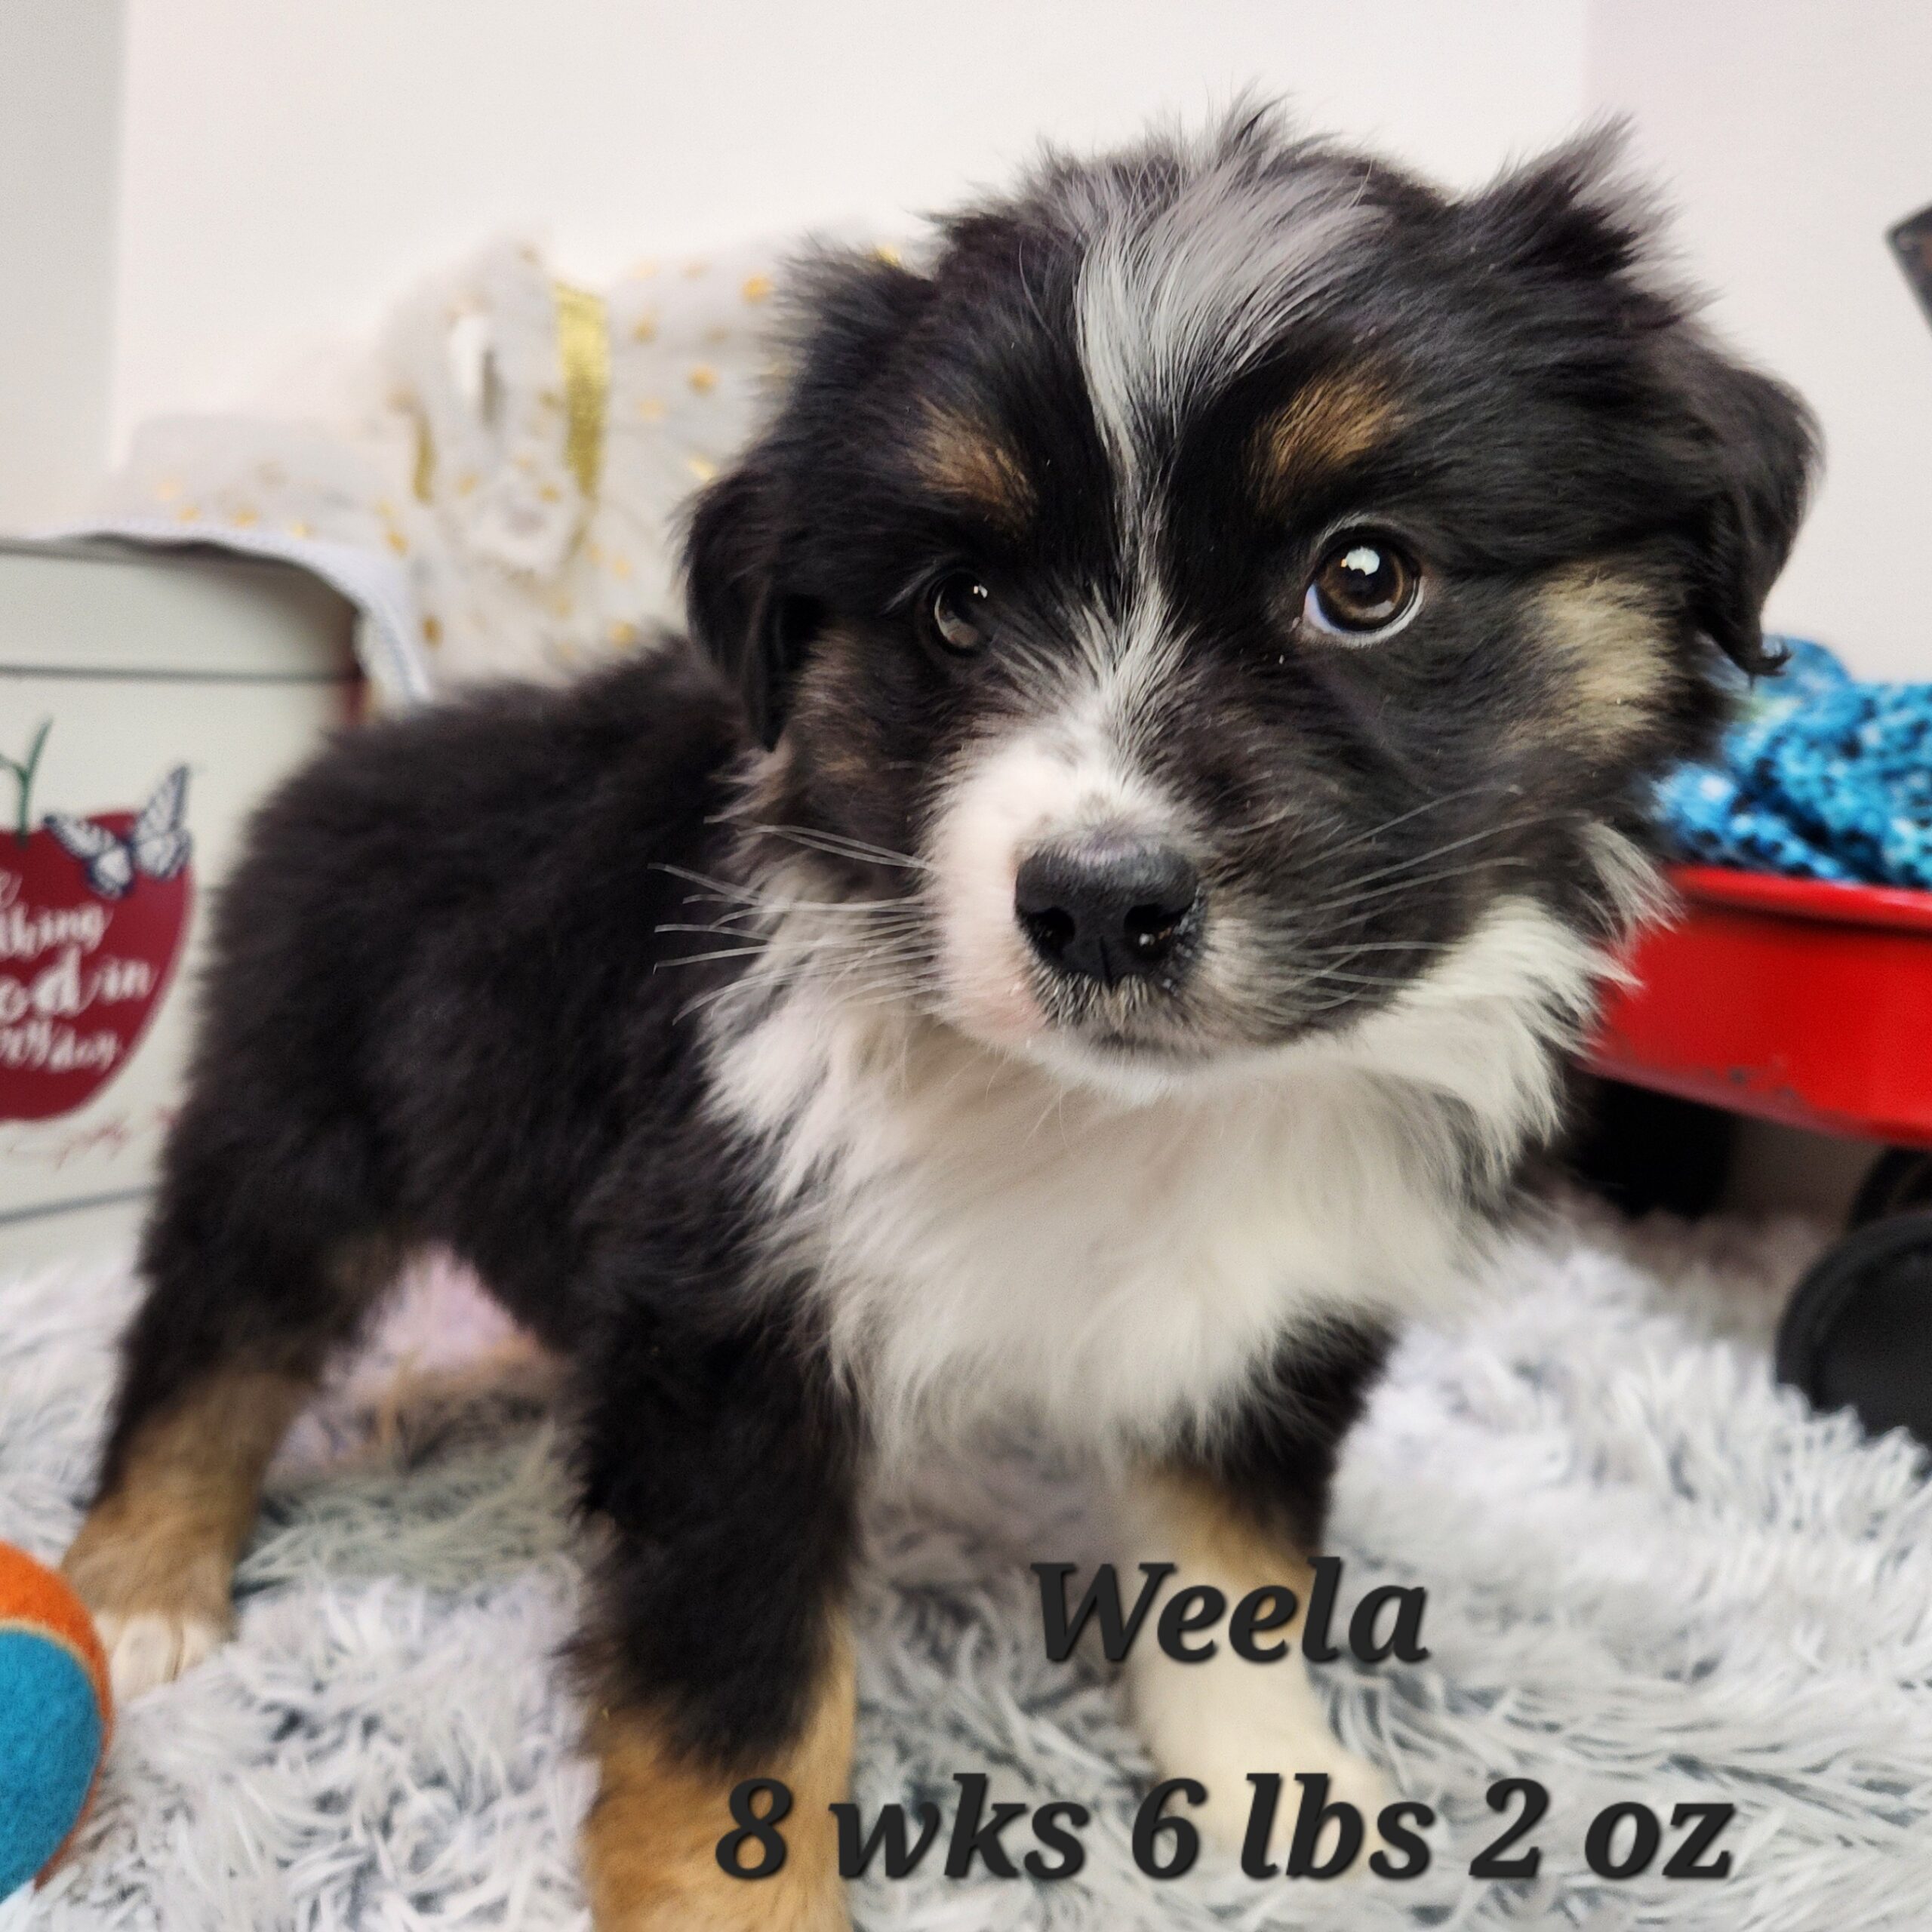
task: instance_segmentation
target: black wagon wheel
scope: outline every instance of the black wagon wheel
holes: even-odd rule
[[[1784,1314],[1779,1332],[1776,1360],[1779,1380],[1800,1389],[1821,1409],[1850,1408],[1872,1434],[1902,1426],[1932,1446],[1932,1207],[1884,1214],[1858,1227],[1828,1251],[1802,1278]]]
[[[1915,1149],[1894,1147],[1878,1157],[1860,1186],[1850,1213],[1849,1226],[1855,1230],[1890,1215],[1921,1210],[1932,1210],[1932,1155]]]

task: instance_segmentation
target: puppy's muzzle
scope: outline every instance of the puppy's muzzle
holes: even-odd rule
[[[1198,872],[1186,856],[1171,844],[1138,835],[1102,830],[1045,844],[1031,851],[1017,869],[1015,894],[1015,917],[1035,954],[1056,971],[1112,986],[1137,976],[1169,975],[1184,961],[1200,919],[1201,893]]]

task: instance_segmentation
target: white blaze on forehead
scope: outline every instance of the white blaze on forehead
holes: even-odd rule
[[[1151,208],[1124,198],[1094,211],[1094,232],[1081,272],[1077,305],[1080,350],[1097,418],[1115,460],[1129,475],[1142,468],[1146,431],[1172,424],[1184,411],[1251,367],[1294,318],[1339,281],[1355,249],[1386,221],[1382,210],[1361,202],[1360,177],[1330,164],[1269,176],[1239,153],[1207,160],[1170,198]]]

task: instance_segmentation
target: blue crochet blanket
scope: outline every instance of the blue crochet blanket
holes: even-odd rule
[[[1932,889],[1932,685],[1863,682],[1852,678],[1832,653],[1815,643],[1786,638],[1792,657],[1783,675],[1755,685],[1712,764],[1681,766],[1659,788],[1662,820],[1669,841],[1682,858],[1795,876]]]

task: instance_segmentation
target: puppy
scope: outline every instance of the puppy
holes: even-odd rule
[[[1260,115],[1094,162],[1061,162],[944,224],[926,261],[831,255],[808,270],[786,388],[760,441],[697,503],[688,552],[692,637],[564,692],[502,689],[345,737],[264,808],[223,903],[191,1089],[169,1146],[97,1496],[67,1570],[101,1619],[124,1692],[190,1666],[220,1638],[263,1467],[328,1355],[371,1312],[409,1248],[445,1243],[574,1366],[583,1503],[609,1531],[582,1656],[601,1787],[586,1833],[589,1889],[601,1932],[845,1925],[826,1807],[846,1786],[854,1700],[846,1607],[861,1485],[911,1438],[1026,1416],[1117,1477],[1141,1558],[1228,1589],[1306,1583],[1337,1451],[1397,1324],[1439,1304],[1508,1203],[1514,1171],[1556,1124],[1562,1066],[1617,944],[1653,891],[1644,823],[1649,780],[1706,742],[1721,712],[1720,660],[1764,669],[1759,609],[1799,521],[1814,441],[1799,403],[1721,352],[1658,273],[1601,143],[1577,146],[1463,198]],[[1140,1646],[1129,1689],[1158,1764],[1208,1784],[1220,1823],[1237,1832],[1248,1772],[1323,1770],[1371,1803],[1374,1777],[1333,1741],[1300,1666],[1177,1665]],[[797,1795],[783,1872],[748,1885],[714,1858],[734,1783],[778,1777]]]

